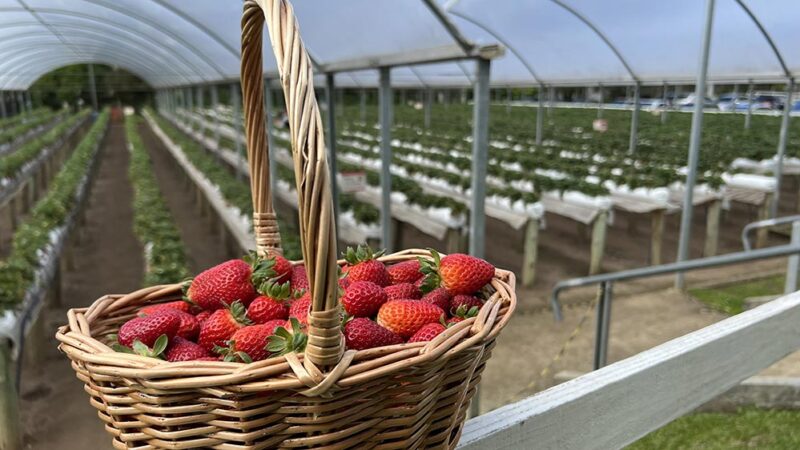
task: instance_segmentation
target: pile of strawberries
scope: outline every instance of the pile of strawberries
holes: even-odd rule
[[[119,329],[115,350],[174,361],[219,361],[252,362],[291,352],[303,352],[307,339],[305,330],[311,306],[308,280],[304,265],[294,265],[278,254],[264,258],[250,257],[228,261],[204,271],[184,286],[184,300],[147,306]],[[374,252],[366,245],[348,249],[345,254],[346,263],[341,268],[339,295],[344,338],[348,349],[359,350],[404,343],[430,341],[452,324],[476,315],[484,302],[482,290],[494,276],[494,267],[484,260],[463,254],[452,254],[442,258],[432,250],[433,259],[408,260],[387,266],[377,259],[383,252]]]

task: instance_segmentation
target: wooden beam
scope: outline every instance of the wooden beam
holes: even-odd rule
[[[508,405],[469,421],[465,425],[458,448],[463,450],[494,449],[603,449],[622,448],[703,404],[800,348],[800,292],[776,300],[681,337],[513,404]]]
[[[773,193],[767,193],[764,198],[764,202],[759,206],[757,219],[758,221],[770,219],[770,212],[773,199]],[[761,227],[756,232],[756,239],[755,248],[761,248],[766,247],[769,230],[767,227]]]
[[[704,250],[704,257],[714,256],[718,253],[721,206],[721,200],[714,200],[708,204],[706,218],[706,234]]]
[[[662,262],[662,252],[664,228],[664,222],[665,210],[661,209],[652,211],[651,216],[651,234],[650,257],[650,265],[660,265]]]
[[[522,268],[522,286],[529,287],[533,285],[535,281],[536,268],[536,264],[538,256],[538,246],[539,220],[531,218],[526,225],[524,239],[524,250]]]
[[[590,260],[589,276],[600,272],[605,246],[606,237],[607,233],[608,211],[601,211],[594,220],[592,227],[592,234]]]

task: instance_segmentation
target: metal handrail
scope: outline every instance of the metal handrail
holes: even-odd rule
[[[602,289],[597,308],[597,324],[595,344],[594,369],[598,369],[606,365],[613,282],[649,277],[660,275],[715,267],[782,256],[795,256],[800,255],[800,241],[796,241],[786,245],[776,246],[762,249],[733,253],[660,265],[571,279],[557,283],[552,292],[551,303],[556,321],[560,321],[562,317],[561,305],[559,301],[559,294],[565,290],[585,286],[599,284]]]
[[[786,216],[777,218],[758,221],[747,224],[742,230],[741,237],[743,247],[747,252],[753,249],[749,237],[750,232],[756,229],[776,226],[800,221],[800,215],[793,215],[791,216]]]

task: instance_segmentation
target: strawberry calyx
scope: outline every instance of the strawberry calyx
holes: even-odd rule
[[[275,331],[273,335],[269,336],[266,348],[271,354],[271,356],[282,355],[293,352],[300,353],[304,351],[308,339],[306,334],[302,332],[301,323],[295,318],[289,318],[291,332],[285,327],[278,327]]]
[[[285,301],[296,297],[296,293],[292,291],[290,284],[288,281],[282,284],[277,283],[273,280],[268,280],[259,287],[258,291],[259,293],[277,301]]]
[[[441,256],[437,251],[431,248],[427,248],[431,254],[432,259],[418,257],[418,261],[420,262],[420,272],[423,274],[424,280],[419,289],[424,293],[427,293],[441,286],[442,281],[439,272],[441,261]]]
[[[456,310],[452,317],[449,321],[445,321],[443,316],[440,322],[448,328],[463,320],[477,316],[480,310],[480,307],[474,306],[467,308],[467,305],[460,305]]]
[[[252,251],[242,259],[252,267],[251,282],[257,291],[261,292],[265,289],[267,284],[273,281],[277,274],[273,267],[276,265],[276,260],[274,256],[262,257],[258,255],[255,251]]]
[[[238,323],[242,325],[251,325],[252,321],[248,318],[247,314],[247,309],[241,301],[237,300],[230,304],[223,304],[228,311],[233,319]]]
[[[169,342],[168,336],[162,333],[156,340],[151,348],[139,340],[135,340],[131,347],[124,346],[118,343],[114,343],[111,347],[117,352],[140,355],[140,356],[163,359],[163,354],[166,349]]]
[[[223,361],[228,362],[235,362],[252,363],[253,361],[249,354],[243,351],[235,351],[235,340],[229,340],[225,342],[226,346],[214,345],[213,351],[223,357]]]
[[[348,247],[344,253],[344,258],[348,264],[353,265],[363,262],[375,259],[381,256],[385,253],[385,250],[374,251],[367,245],[358,245],[356,249]]]

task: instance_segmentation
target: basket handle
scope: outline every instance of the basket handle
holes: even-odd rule
[[[292,6],[285,0],[246,0],[243,6],[241,48],[241,78],[247,147],[254,207],[254,228],[259,254],[280,248],[280,241],[270,193],[268,147],[264,120],[262,46],[263,27],[266,18],[270,39],[277,62],[288,114],[298,202],[301,248],[308,276],[312,300],[308,323],[308,341],[304,360],[320,366],[335,365],[342,359],[344,348],[337,305],[338,275],[336,239],[329,172],[322,123],[314,92],[312,66],[300,36]]]

